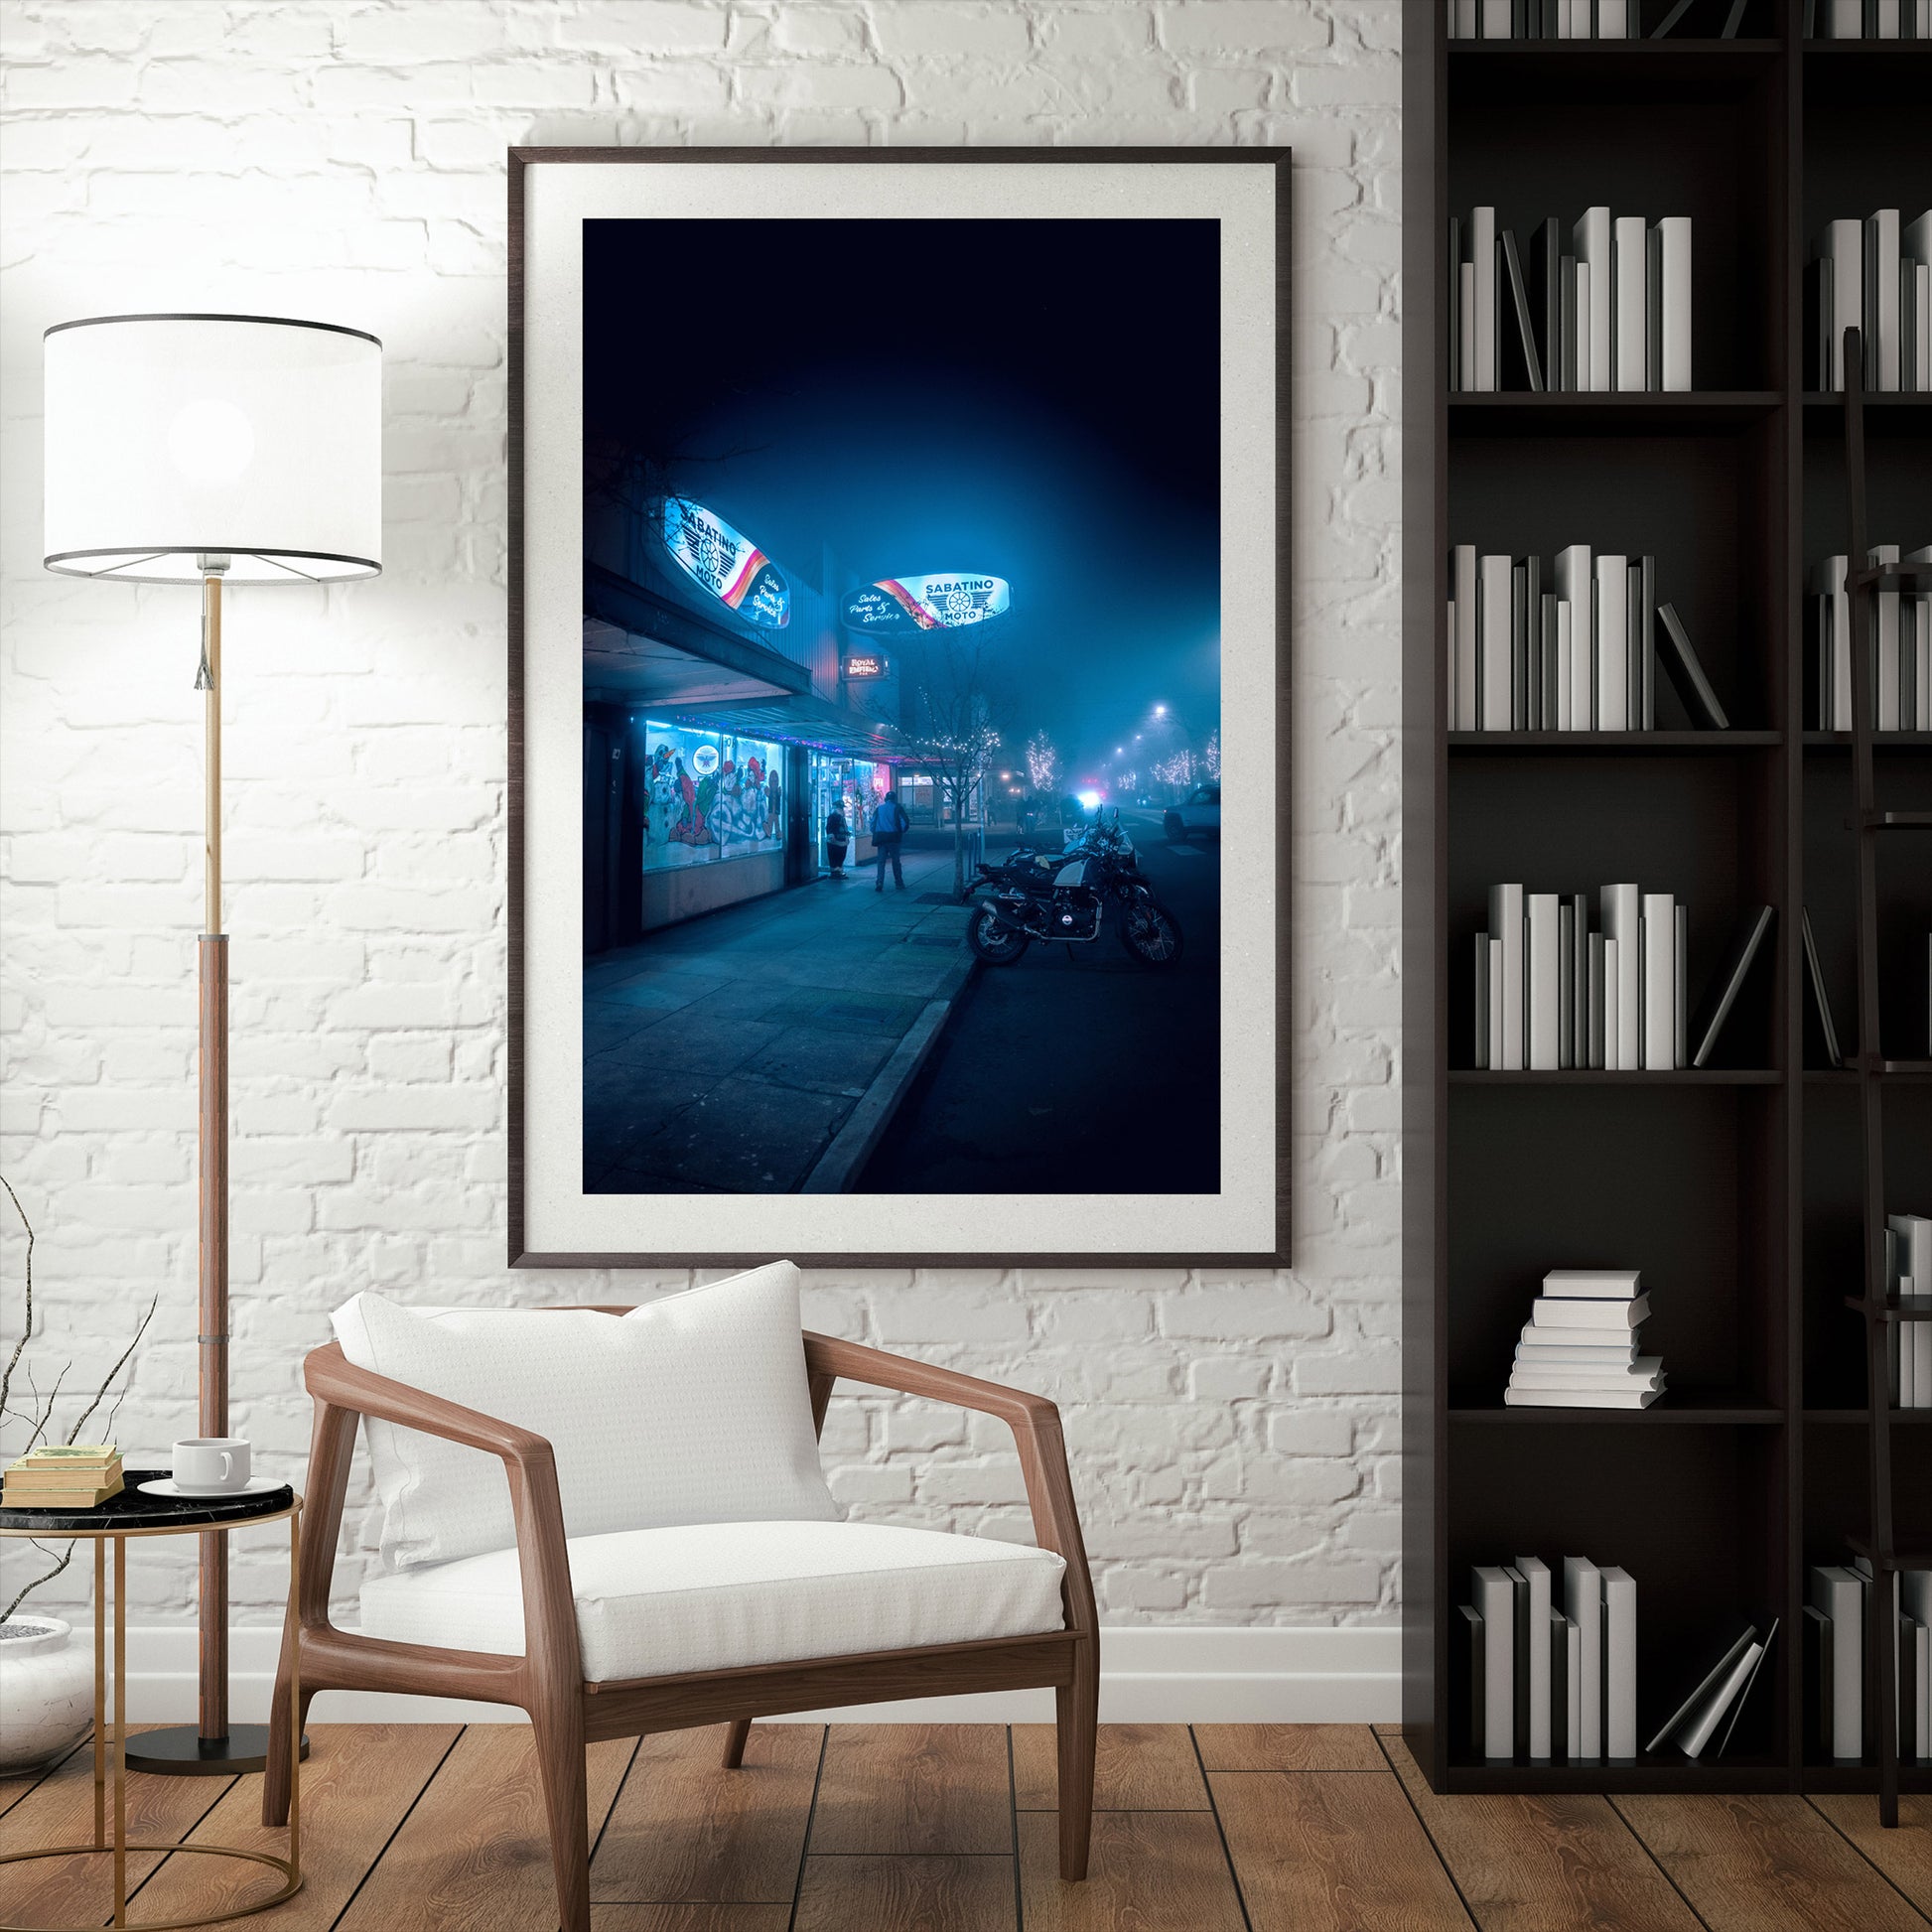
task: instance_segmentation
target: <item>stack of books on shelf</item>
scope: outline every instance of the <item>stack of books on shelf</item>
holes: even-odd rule
[[[1807,39],[1848,40],[1916,39],[1932,41],[1932,0],[1804,0],[1803,35]]]
[[[1932,1320],[1892,1320],[1888,1325],[1892,1403],[1900,1409],[1932,1409]],[[1887,1216],[1886,1245],[1887,1294],[1901,1297],[1932,1296],[1932,1217],[1910,1214]]]
[[[1730,723],[1672,603],[1657,603],[1656,558],[1593,553],[1589,545],[1572,544],[1557,553],[1552,570],[1541,557],[1480,554],[1472,544],[1451,549],[1446,635],[1446,720],[1449,731],[1644,731],[1656,729],[1656,670],[1660,664],[1695,728],[1725,731]]]
[[[1447,0],[1450,40],[1628,40],[1641,38],[1641,0]],[[1660,40],[1678,29],[1715,28],[1721,38],[1736,38],[1744,22],[1750,0],[1652,0],[1663,9],[1649,37]]]
[[[57,1509],[67,1511],[91,1508],[120,1493],[124,1485],[119,1449],[112,1445],[66,1445],[38,1447],[7,1465],[0,1486],[0,1506],[9,1509]]]
[[[1932,593],[1881,588],[1871,598],[1871,633],[1867,639],[1871,688],[1867,695],[1876,731],[1932,731]],[[1812,571],[1813,640],[1811,687],[1813,717],[1817,730],[1853,730],[1851,608],[1846,554],[1825,557]],[[1880,544],[1867,550],[1870,565],[1932,564],[1932,543],[1902,554],[1898,544]]]
[[[1862,333],[1862,387],[1874,392],[1923,392],[1932,390],[1932,208],[1903,224],[1895,207],[1865,217],[1831,220],[1816,240],[1807,272],[1808,372],[1816,389],[1837,391],[1845,386],[1843,331],[1856,326]]]
[[[1575,1557],[1562,1562],[1562,1608],[1554,1600],[1554,1574],[1541,1558],[1519,1557],[1514,1564],[1473,1568],[1472,1602],[1461,1607],[1469,1693],[1468,1714],[1474,1754],[1491,1761],[1630,1762],[1637,1753],[1637,1695],[1636,1585],[1627,1572]]]
[[[1462,392],[1526,389],[1537,392],[1689,391],[1692,381],[1692,222],[1690,216],[1613,216],[1608,207],[1591,207],[1573,225],[1566,253],[1561,220],[1551,216],[1533,230],[1527,262],[1513,229],[1498,229],[1494,207],[1482,206],[1449,220],[1449,388]]]
[[[1875,1580],[1869,1560],[1859,1558],[1849,1565],[1814,1566],[1805,1608],[1807,1735],[1818,1755],[1841,1761],[1862,1762],[1865,1746],[1865,1681],[1869,1594]],[[1932,1760],[1932,1571],[1905,1571],[1894,1574],[1895,1748],[1902,1759]]]
[[[1504,1397],[1508,1407],[1645,1409],[1663,1392],[1666,1380],[1660,1357],[1639,1354],[1638,1328],[1649,1313],[1649,1300],[1636,1270],[1552,1270],[1545,1276],[1541,1292],[1521,1332]]]

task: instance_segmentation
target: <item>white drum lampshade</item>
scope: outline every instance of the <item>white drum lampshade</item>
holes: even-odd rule
[[[49,329],[45,339],[45,565],[58,573],[143,583],[200,583],[207,557],[225,558],[228,585],[341,581],[377,575],[381,559],[380,341],[341,326],[276,318],[216,315],[131,315],[70,322]]]

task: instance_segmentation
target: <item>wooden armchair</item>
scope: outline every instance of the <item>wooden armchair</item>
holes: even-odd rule
[[[585,1746],[590,1741],[730,1722],[724,1764],[739,1766],[754,1717],[909,1698],[1051,1686],[1057,1697],[1060,1872],[1069,1881],[1085,1877],[1091,1817],[1098,1680],[1098,1621],[1055,1405],[1044,1398],[809,1331],[803,1343],[813,1422],[821,1430],[834,1383],[841,1378],[997,1416],[1013,1431],[1038,1545],[1063,1559],[1063,1628],[1035,1634],[614,1682],[585,1681],[553,1449],[541,1436],[351,1365],[337,1342],[307,1356],[304,1379],[317,1405],[302,1534],[300,1592],[285,1625],[263,1798],[264,1823],[284,1824],[289,1807],[289,1678],[298,1658],[303,1717],[318,1691],[347,1689],[473,1699],[518,1706],[529,1714],[539,1756],[563,1932],[590,1932]],[[510,1490],[523,1608],[524,1655],[450,1649],[345,1633],[329,1621],[331,1586],[357,1421],[362,1415],[437,1436],[501,1457]]]

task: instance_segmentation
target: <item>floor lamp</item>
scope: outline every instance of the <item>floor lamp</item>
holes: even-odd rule
[[[202,654],[195,687],[206,693],[206,929],[199,940],[199,1424],[205,1436],[228,1432],[227,941],[221,913],[222,599],[225,585],[315,585],[376,575],[380,568],[380,344],[373,335],[333,325],[257,316],[159,314],[96,317],[49,328],[45,340],[45,566],[53,572],[127,583],[201,586],[203,605]],[[130,1739],[128,1766],[152,1771],[218,1774],[262,1768],[267,1726],[228,1724],[226,1536],[202,1537],[199,1586],[199,1724]]]

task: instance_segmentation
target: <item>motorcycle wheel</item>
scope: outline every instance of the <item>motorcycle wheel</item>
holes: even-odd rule
[[[1181,929],[1172,912],[1157,900],[1149,898],[1128,905],[1118,920],[1117,933],[1124,948],[1144,965],[1164,969],[1177,965],[1182,957],[1183,943]]]
[[[996,966],[1012,964],[1024,955],[1031,943],[1030,936],[1018,932],[1002,921],[992,906],[983,906],[975,912],[968,925],[968,943],[974,954],[985,963]]]

